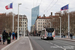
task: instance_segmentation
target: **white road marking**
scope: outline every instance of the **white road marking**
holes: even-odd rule
[[[50,44],[53,44],[51,41]]]
[[[31,43],[29,39],[29,36],[28,38],[30,46],[30,49],[33,50],[32,44]]]
[[[65,48],[64,50],[66,50]]]

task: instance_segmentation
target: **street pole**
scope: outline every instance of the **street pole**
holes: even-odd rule
[[[17,39],[19,40],[19,5],[21,5],[21,3],[18,3],[18,31],[17,29],[18,35],[17,33],[18,37]]]
[[[13,22],[12,29],[12,33],[14,30],[14,14],[13,12],[13,17],[12,24]]]
[[[61,37],[61,17],[59,17],[60,19],[60,39]]]
[[[23,27],[23,14],[22,17],[22,36],[24,32]]]
[[[24,30],[24,37],[25,37],[25,30]],[[25,29],[25,28],[24,28]]]
[[[70,35],[70,20],[69,11],[68,13],[68,39]]]
[[[70,19],[69,12],[69,8],[68,10],[68,38],[71,38],[69,37],[70,35]]]

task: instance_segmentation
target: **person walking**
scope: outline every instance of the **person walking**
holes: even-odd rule
[[[8,32],[6,30],[6,41],[8,37]]]
[[[11,43],[11,39],[10,35],[8,35],[7,40],[7,44],[10,44]]]
[[[11,37],[11,32],[9,32],[9,36]]]
[[[3,45],[5,43],[6,39],[6,34],[5,29],[2,34],[3,41]]]
[[[15,33],[13,31],[12,35],[13,41],[15,37]]]
[[[70,38],[73,39],[73,34],[70,34]]]

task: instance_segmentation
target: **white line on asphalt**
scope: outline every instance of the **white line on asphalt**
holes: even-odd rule
[[[48,43],[49,43],[49,41],[45,41]],[[50,44],[53,44],[51,41]]]
[[[50,44],[54,44],[52,43],[50,42]]]
[[[64,50],[66,50],[65,48]]]
[[[32,44],[31,43],[29,39],[29,36],[28,38],[30,45],[30,49],[33,50]]]

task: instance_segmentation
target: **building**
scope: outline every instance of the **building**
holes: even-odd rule
[[[25,34],[28,29],[28,20],[26,16],[24,15],[20,15],[20,20],[19,21],[21,25],[19,28],[20,34],[24,33],[25,30]]]
[[[48,21],[51,21],[51,17],[46,17],[44,14],[43,17],[39,16],[37,18],[35,24],[36,22],[35,26],[37,33],[38,33],[45,28],[50,27],[50,22]]]
[[[26,35],[27,35],[27,32],[26,32],[28,29],[28,20],[26,16],[27,15],[19,15],[19,32],[20,34],[24,35],[24,30]],[[16,15],[15,19],[17,22],[17,17],[18,15]],[[16,32],[17,31],[17,27],[15,27]],[[14,23],[15,23],[15,22],[14,21]],[[17,25],[17,24],[16,23],[16,25]]]
[[[34,25],[36,20],[37,16],[39,16],[39,6],[32,8],[31,13],[31,26]]]

